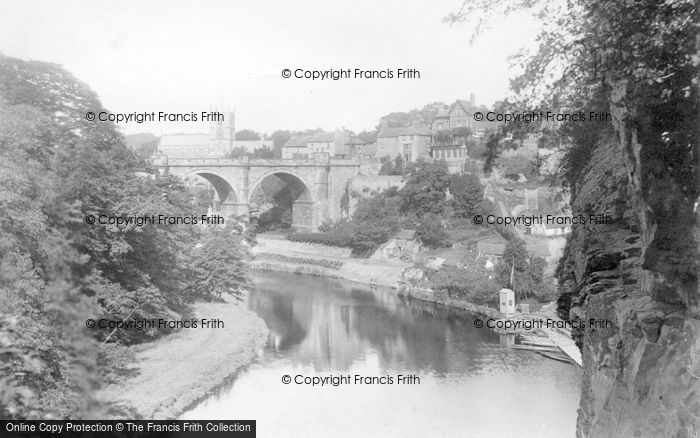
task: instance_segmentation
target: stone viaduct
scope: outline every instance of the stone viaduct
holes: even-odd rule
[[[197,175],[207,180],[215,189],[220,201],[220,213],[226,216],[250,216],[253,197],[262,186],[264,181],[273,176],[282,181],[292,195],[292,221],[294,227],[316,230],[319,225],[328,220],[337,220],[341,218],[341,200],[349,180],[361,172],[361,159],[330,159],[327,154],[317,154],[310,160],[281,160],[259,159],[253,160],[246,157],[238,159],[212,158],[172,158],[162,155],[154,156],[154,163],[161,175],[170,174],[185,178]]]

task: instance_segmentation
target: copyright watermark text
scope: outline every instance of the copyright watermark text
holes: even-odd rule
[[[152,215],[111,215],[101,214],[99,215],[87,215],[84,220],[89,225],[99,224],[102,225],[115,225],[119,227],[127,227],[132,226],[141,227],[147,225],[196,225],[200,224],[207,225],[225,225],[225,217],[218,215],[184,216]]]
[[[608,215],[586,215],[567,216],[545,215],[538,215],[502,216],[492,215],[476,215],[471,219],[477,226],[485,223],[491,225],[520,226],[530,227],[535,226],[561,226],[584,225],[588,224],[597,225],[609,225],[613,223],[612,217]]]
[[[475,121],[483,121],[507,123],[523,123],[554,122],[608,122],[612,121],[612,115],[608,112],[592,112],[586,113],[582,112],[568,113],[559,113],[550,111],[544,112],[500,113],[490,111],[485,113],[481,112],[476,112],[472,115]]]
[[[376,70],[357,68],[328,69],[322,70],[300,68],[290,69],[287,68],[282,70],[281,75],[284,78],[288,78],[312,80],[331,80],[336,81],[346,79],[421,79],[421,74],[420,70],[413,68],[400,68],[394,69],[388,68],[380,70]]]

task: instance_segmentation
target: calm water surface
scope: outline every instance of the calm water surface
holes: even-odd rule
[[[400,298],[391,290],[374,290],[348,282],[302,275],[267,272],[255,272],[255,287],[248,305],[266,322],[271,334],[257,361],[219,391],[183,415],[183,419],[256,419],[259,437],[552,437],[574,437],[580,389],[580,370],[573,366],[544,358],[534,353],[508,348],[509,340],[486,329],[476,329],[473,324],[475,316],[429,304]],[[369,385],[315,386],[282,383],[282,375],[327,376],[350,375],[378,376],[414,374],[420,377],[420,385]]]

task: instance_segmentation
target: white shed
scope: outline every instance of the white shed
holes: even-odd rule
[[[506,316],[510,316],[515,314],[515,305],[514,292],[510,289],[504,288],[499,291],[499,311]]]

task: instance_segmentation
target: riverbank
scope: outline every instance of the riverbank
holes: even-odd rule
[[[271,271],[295,273],[344,279],[368,285],[382,286],[397,289],[399,295],[454,308],[460,309],[488,317],[498,318],[502,317],[501,313],[490,307],[473,304],[462,300],[444,297],[430,290],[408,287],[404,281],[404,271],[414,265],[396,260],[360,259],[350,257],[349,252],[343,253],[344,248],[329,247],[324,245],[301,243],[275,238],[258,237],[258,243],[251,251],[255,256],[250,268]]]
[[[259,349],[263,347],[268,333],[265,323],[254,313],[248,310],[244,304],[230,301],[223,303],[197,303],[194,307],[194,314],[198,321],[202,319],[220,319],[223,323],[223,328],[197,328],[185,329],[154,342],[133,347],[138,365],[137,374],[122,383],[110,385],[100,392],[102,400],[113,402],[130,411],[135,411],[138,418],[149,419],[175,419],[190,406],[213,391],[227,378],[254,360]]]
[[[403,271],[413,265],[399,261],[351,258],[348,250],[346,255],[342,253],[343,248],[328,247],[321,245],[314,245],[277,239],[271,239],[258,236],[257,245],[250,250],[255,257],[251,264],[251,268],[256,269],[281,272],[299,273],[311,275],[339,278],[363,284],[397,288],[402,278]]]
[[[463,300],[445,297],[435,293],[430,290],[412,287],[404,287],[399,289],[399,295],[437,304],[453,308],[456,308],[490,318],[500,318],[504,316],[497,310],[487,306],[473,304]]]

